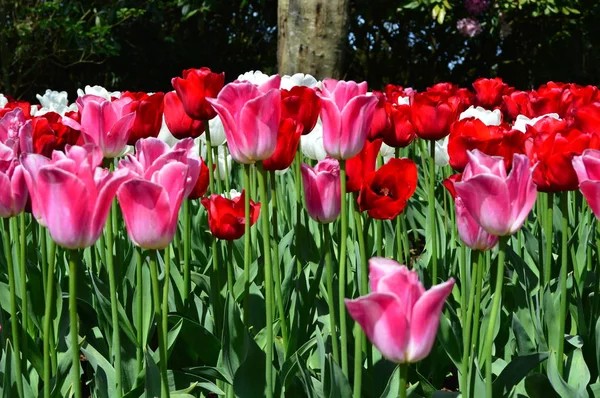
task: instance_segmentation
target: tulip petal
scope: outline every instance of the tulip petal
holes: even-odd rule
[[[130,178],[133,174],[127,168],[115,170],[116,171],[105,176],[99,187],[99,191],[95,207],[91,226],[92,233],[91,240],[96,241],[100,236],[106,222],[110,208],[117,191],[123,182]]]
[[[531,170],[529,164],[529,159],[524,155],[515,154],[513,158],[513,166],[510,174],[506,182],[507,189],[510,196],[510,217],[511,223],[509,231],[510,235],[520,229],[531,210],[535,202],[537,195],[537,191],[533,179]]]
[[[281,107],[281,94],[279,90],[274,89],[264,95],[248,101],[241,110],[239,124],[238,145],[244,148],[246,153],[249,158],[255,161],[263,160],[268,158],[275,152],[280,121]]]
[[[587,180],[580,183],[580,190],[587,201],[591,209],[596,217],[600,220],[600,181],[595,181]]]
[[[407,360],[410,362],[416,362],[421,360],[427,356],[431,350],[438,330],[441,313],[446,299],[452,290],[455,283],[453,278],[441,284],[434,286],[423,294],[416,303],[413,309],[412,316],[410,323],[410,340],[407,351]]]
[[[23,165],[25,172],[25,179],[31,198],[32,213],[36,219],[44,225],[42,219],[42,210],[39,203],[39,195],[37,187],[37,182],[39,170],[44,166],[50,163],[51,160],[42,155],[30,153],[26,153],[21,156],[21,164]]]
[[[130,132],[135,120],[135,111],[124,116],[115,122],[110,129],[110,131],[104,138],[105,147],[104,151],[105,157],[117,157],[123,152],[129,138]]]
[[[332,100],[323,97],[321,100],[321,112],[320,114],[322,122],[323,138],[323,145],[327,154],[335,158],[341,158],[341,132],[342,124],[340,111]]]
[[[382,257],[374,257],[369,260],[369,278],[371,291],[377,292],[380,279],[384,277],[397,271],[401,266],[399,263],[394,260]]]
[[[357,155],[362,149],[366,141],[373,118],[375,109],[377,105],[378,100],[376,96],[371,96],[361,95],[353,98],[346,104],[341,113],[341,122],[340,147],[342,159],[348,159]]]
[[[353,300],[345,299],[347,309],[352,318],[359,324],[369,339],[385,357],[392,361],[402,363],[407,361],[406,353],[409,342],[409,329],[410,327],[397,298],[391,294],[371,293]]]

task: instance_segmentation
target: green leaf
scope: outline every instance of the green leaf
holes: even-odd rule
[[[536,353],[534,354],[526,355],[513,358],[503,370],[493,383],[494,396],[508,396],[514,386],[516,386],[529,372],[532,369],[540,363],[548,358],[548,353]]]
[[[94,370],[94,378],[95,390],[99,396],[109,398],[114,396],[115,392],[115,371],[109,361],[105,358],[92,346],[85,341],[81,347],[81,351],[86,357],[89,363]]]
[[[160,371],[157,365],[152,356],[147,350],[144,350],[145,366],[146,375],[145,380],[145,389],[146,397],[159,397],[161,394],[161,380]]]
[[[548,361],[547,372],[548,377],[552,386],[557,393],[562,397],[583,398],[587,398],[587,392],[583,391],[584,394],[580,394],[580,391],[570,385],[562,378],[558,372],[557,361],[557,357],[555,352],[552,352]]]
[[[333,359],[330,354],[326,356],[323,380],[323,397],[328,398],[348,397],[352,396],[352,389],[348,380],[337,363]]]
[[[524,383],[527,394],[530,398],[553,398],[558,397],[551,384],[547,377],[545,375],[538,373],[534,373],[531,375],[527,376]]]

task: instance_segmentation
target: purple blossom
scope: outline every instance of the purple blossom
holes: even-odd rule
[[[464,18],[457,21],[457,30],[462,34],[467,37],[473,38],[482,32],[482,28],[480,23],[478,20],[471,18]]]
[[[472,15],[476,16],[486,12],[490,5],[490,0],[464,0],[464,5],[466,10]]]

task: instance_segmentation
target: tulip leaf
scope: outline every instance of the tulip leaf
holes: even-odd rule
[[[547,376],[539,373],[533,373],[525,378],[525,382],[524,383],[527,394],[530,398],[553,398],[558,397],[551,384]]]
[[[156,397],[160,396],[161,392],[161,380],[160,371],[157,365],[152,356],[147,350],[144,350],[145,366],[145,389],[146,397]]]
[[[100,397],[104,397],[109,398],[114,396],[115,392],[115,371],[109,361],[105,358],[92,346],[85,341],[81,347],[81,352],[83,353],[94,370],[94,381],[95,389]]]
[[[352,390],[350,384],[337,363],[332,358],[331,354],[327,354],[325,361],[325,366],[323,370],[323,398],[329,398],[348,397],[352,396]]]
[[[514,386],[516,386],[529,372],[533,368],[548,358],[548,353],[536,353],[520,356],[512,359],[493,382],[493,390],[495,396],[508,396]]]
[[[585,389],[585,384],[582,389],[574,386],[564,380],[560,375],[558,371],[557,362],[557,357],[555,352],[552,352],[548,361],[547,372],[548,377],[552,386],[557,393],[562,397],[585,398],[589,397]],[[589,372],[587,376],[589,380]]]

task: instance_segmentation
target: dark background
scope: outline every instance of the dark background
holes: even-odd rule
[[[216,71],[225,71],[228,82],[247,70],[257,69],[269,74],[277,72],[277,0],[214,0],[138,1],[134,0],[46,1],[0,1],[0,63],[2,67],[0,92],[30,100],[47,88],[67,90],[72,100],[78,87],[97,84],[116,90],[164,91],[171,89],[170,80],[185,68],[207,66]],[[346,79],[367,80],[374,89],[393,83],[420,89],[442,80],[469,86],[475,78],[499,76],[519,89],[533,88],[550,80],[592,84],[600,83],[600,2],[596,0],[567,1],[553,0],[467,0],[488,5],[481,15],[471,14],[463,1],[433,0],[350,0],[348,38],[341,76]],[[457,30],[457,21],[463,18],[474,18],[481,24],[482,33],[472,38],[466,37]]]

